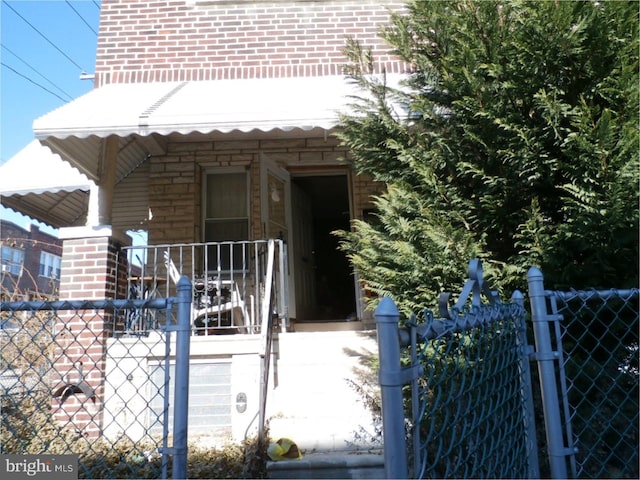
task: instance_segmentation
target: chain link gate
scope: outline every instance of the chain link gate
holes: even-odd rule
[[[78,478],[168,478],[170,470],[175,478],[186,478],[188,385],[191,285],[184,277],[178,288],[178,297],[166,299],[34,302],[0,302],[0,376],[2,419],[0,454],[75,454],[79,457]],[[170,413],[173,417],[173,432],[169,424]]]
[[[562,292],[544,290],[542,271],[535,268],[529,270],[528,279],[542,397],[545,416],[549,460],[552,478],[640,478],[638,462],[639,429],[638,306],[638,289],[598,291],[594,290]]]
[[[389,478],[423,478],[539,478],[529,364],[530,350],[526,343],[524,297],[517,291],[509,303],[502,303],[483,281],[480,261],[471,260],[469,278],[457,303],[450,310],[448,294],[441,298],[438,318],[426,310],[421,323],[414,317],[398,330],[399,311],[389,297],[382,300],[376,312],[379,347],[384,438],[385,474]],[[406,424],[403,409],[405,401],[411,406],[412,417]],[[410,365],[401,369],[401,345],[408,347],[404,359]],[[411,454],[407,456],[406,437],[412,440]],[[409,399],[403,392],[405,383],[411,383]],[[408,468],[407,458],[413,458],[412,468]],[[481,296],[485,297],[489,303],[482,303]]]

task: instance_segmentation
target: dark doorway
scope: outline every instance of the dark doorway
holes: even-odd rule
[[[330,232],[337,230],[348,230],[350,226],[349,193],[346,175],[292,176],[292,191],[295,268],[297,321],[341,321],[354,320],[356,316],[355,289],[352,269],[345,255],[338,248],[338,238]]]

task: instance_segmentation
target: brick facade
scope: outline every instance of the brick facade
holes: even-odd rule
[[[263,238],[260,222],[260,157],[265,154],[281,166],[291,171],[308,168],[346,168],[340,160],[348,154],[339,146],[336,137],[322,138],[278,139],[260,140],[256,139],[225,141],[170,143],[168,155],[151,158],[150,189],[150,206],[153,216],[149,224],[150,244],[157,244],[201,241],[199,228],[202,196],[202,175],[207,169],[219,167],[245,167],[250,173],[252,240]],[[368,208],[370,195],[379,191],[380,186],[364,178],[356,178],[353,203],[358,217],[364,208]]]
[[[96,60],[95,81],[96,87],[109,83],[134,83],[303,76],[342,75],[346,59],[344,51],[348,38],[354,38],[373,51],[378,66],[391,73],[402,73],[407,66],[388,53],[388,48],[379,37],[380,28],[389,20],[391,11],[404,11],[404,0],[237,0],[175,0],[171,1],[103,0]],[[251,239],[261,238],[259,175],[261,154],[267,154],[287,170],[309,167],[345,168],[341,161],[347,154],[330,134],[323,138],[261,139],[247,133],[239,139],[208,141],[169,141],[166,155],[152,157],[149,178],[149,207],[153,216],[149,226],[149,243],[190,242],[203,241],[200,229],[201,218],[202,174],[206,168],[240,166],[251,171]],[[360,219],[363,211],[370,207],[370,194],[379,192],[381,187],[366,179],[351,176],[352,203],[355,217]]]
[[[191,0],[176,1],[103,0],[96,61],[95,84],[171,81],[193,81],[229,79],[304,76],[342,75],[345,62],[343,51],[348,37],[353,37],[372,49],[379,66],[384,66],[388,73],[401,73],[405,67],[388,53],[388,49],[378,37],[379,27],[388,21],[389,11],[403,9],[404,0],[330,0],[266,1],[262,0],[210,1]]]
[[[52,412],[56,420],[63,425],[70,424],[88,437],[98,437],[103,429],[102,421],[104,394],[106,351],[106,340],[113,335],[113,313],[102,310],[59,311],[55,328],[56,336],[53,365],[52,391],[56,392],[68,384],[77,385],[83,379],[95,394],[91,399],[81,392],[64,399],[58,395],[52,398]],[[120,243],[109,236],[64,239],[60,300],[99,300],[125,297],[126,280],[115,276],[126,272],[125,257],[120,254]]]
[[[340,161],[348,155],[347,151],[340,147],[336,138],[331,136],[324,138],[276,139],[262,140],[254,139],[225,141],[170,143],[168,155],[151,158],[150,189],[150,206],[153,216],[149,223],[149,244],[202,242],[199,229],[201,212],[202,190],[202,175],[206,169],[218,167],[242,167],[250,171],[251,211],[251,240],[263,238],[260,221],[260,156],[266,155],[284,168],[292,172],[312,168],[345,168],[345,164]],[[352,200],[356,218],[362,218],[363,212],[371,207],[371,195],[380,193],[382,186],[364,176],[355,176],[352,180]]]
[[[84,299],[105,299],[124,298],[125,291],[116,292],[116,261],[125,261],[120,253],[121,242],[110,236],[104,237],[70,238],[63,241],[63,254],[60,295],[61,300]],[[122,264],[118,270],[123,269]]]
[[[96,57],[95,87],[111,83],[140,83],[296,76],[342,75],[346,58],[343,53],[349,37],[372,49],[378,65],[391,73],[402,73],[406,66],[390,54],[379,36],[380,28],[388,22],[392,11],[403,11],[405,0],[234,0],[103,0]],[[151,214],[147,226],[150,244],[183,243],[203,241],[202,220],[203,174],[220,166],[245,168],[250,174],[250,240],[264,238],[261,214],[260,172],[264,155],[291,172],[312,168],[319,175],[334,171],[348,172],[347,164],[341,160],[349,155],[331,132],[289,132],[234,133],[227,135],[171,135],[165,138],[166,152],[151,156],[141,181],[148,183],[148,209]],[[352,218],[361,218],[371,206],[371,195],[380,192],[382,186],[349,172],[350,205]],[[69,295],[83,295],[87,287],[93,291],[94,283],[89,283],[76,291],[66,290]],[[98,296],[109,296],[113,293],[107,289]],[[73,285],[78,285],[74,279],[63,279]]]
[[[139,83],[275,77],[342,75],[346,61],[343,52],[348,37],[355,37],[365,46],[372,48],[378,64],[391,73],[401,73],[405,66],[388,54],[378,35],[379,28],[389,20],[389,9],[400,10],[405,0],[271,0],[170,0],[164,1],[102,0],[95,75],[95,87],[111,83]],[[214,140],[201,135],[167,137],[166,152],[149,158],[149,244],[202,242],[201,221],[203,175],[209,169],[220,167],[245,167],[250,174],[251,239],[262,238],[260,181],[261,159],[265,156],[292,172],[304,170],[347,171],[347,165],[340,160],[349,155],[329,131],[321,136],[264,132],[259,135],[234,133],[228,136],[216,135]],[[95,393],[93,400],[78,394],[61,403],[54,397],[52,405],[56,417],[62,424],[72,419],[79,422],[88,436],[101,433],[106,339],[111,335],[112,319],[107,312],[87,312],[81,316],[71,313],[60,318],[55,359],[56,382],[78,379],[80,365],[85,379]],[[116,285],[126,285],[115,273],[128,271],[121,266],[116,270],[118,243],[110,234],[69,237],[64,243],[60,296],[64,299],[125,298],[126,292],[116,290]],[[371,204],[371,195],[382,188],[366,177],[349,174],[353,216],[360,219]]]

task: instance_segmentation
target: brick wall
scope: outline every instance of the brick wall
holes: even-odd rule
[[[80,392],[64,400],[59,396],[52,397],[52,412],[56,420],[63,426],[68,424],[80,430],[88,437],[99,436],[103,427],[102,422],[104,394],[104,376],[106,356],[106,340],[113,334],[113,315],[109,312],[98,310],[58,311],[55,332],[54,370],[52,374],[52,392],[60,391],[66,383],[79,384],[82,375],[95,394],[92,399]],[[94,300],[124,298],[127,283],[116,277],[117,272],[127,272],[125,256],[120,254],[119,243],[110,237],[91,237],[64,240],[60,296],[61,300]]]
[[[353,188],[354,202],[357,207],[355,213],[355,217],[359,219],[363,219],[365,211],[373,209],[372,195],[378,195],[382,193],[384,189],[384,185],[374,181],[369,175],[360,175],[358,176],[354,176],[353,183]]]
[[[199,228],[201,211],[202,185],[202,174],[207,168],[224,167],[241,167],[250,171],[251,211],[252,239],[262,239],[260,208],[260,160],[263,155],[291,171],[299,170],[344,167],[340,160],[348,154],[340,147],[336,138],[329,136],[325,138],[257,139],[192,142],[176,142],[168,144],[168,155],[151,157],[150,186],[150,205],[152,217],[149,223],[149,244],[179,243],[197,242],[202,241]],[[365,177],[354,177],[354,197],[356,216],[360,216],[363,209],[370,207],[369,195],[380,190],[380,186]]]
[[[108,83],[124,83],[302,76],[341,75],[346,59],[343,54],[347,37],[357,38],[364,45],[372,48],[378,62],[391,73],[400,73],[405,67],[388,53],[388,48],[378,37],[379,27],[389,21],[389,9],[401,10],[405,0],[315,0],[281,1],[247,0],[223,1],[176,0],[170,1],[103,0],[96,60],[96,86]]]
[[[195,166],[195,155],[193,150],[150,158],[149,195],[149,205],[152,217],[149,221],[149,244],[167,243],[170,241],[174,243],[195,242],[194,227],[197,217],[198,206],[195,202],[199,199],[200,183]]]
[[[109,237],[85,238],[65,240],[63,244],[63,253],[60,294],[60,299],[95,299],[116,298],[115,286],[116,263],[119,251],[119,244]]]

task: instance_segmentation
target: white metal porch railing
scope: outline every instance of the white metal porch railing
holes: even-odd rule
[[[250,241],[171,244],[125,247],[126,262],[119,261],[118,265],[126,265],[126,272],[119,272],[117,277],[120,282],[125,282],[129,298],[143,299],[175,296],[177,282],[181,275],[186,275],[192,282],[192,304],[191,311],[192,333],[196,335],[211,335],[237,333],[260,333],[267,314],[271,319],[275,316],[283,329],[288,327],[288,298],[286,246],[282,240],[259,240]],[[124,333],[142,333],[157,328],[156,319],[142,312],[134,312],[119,326]],[[268,272],[269,264],[273,269]]]

